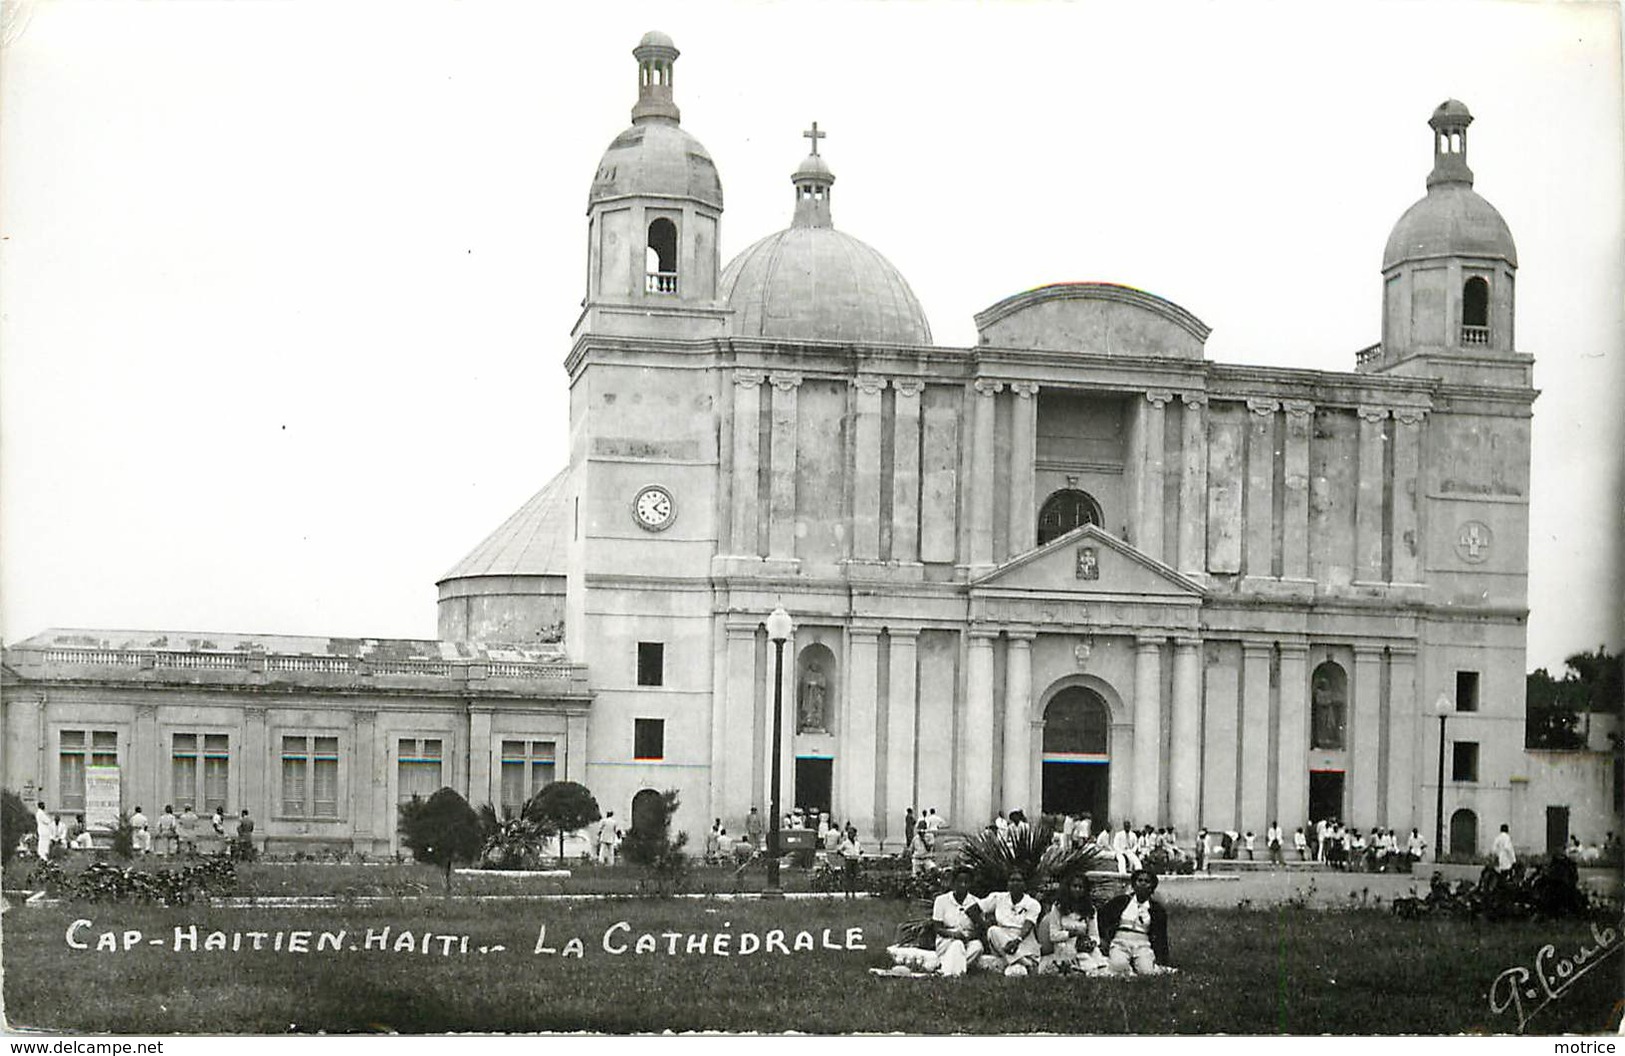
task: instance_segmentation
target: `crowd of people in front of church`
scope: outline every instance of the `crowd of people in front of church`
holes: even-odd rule
[[[1153,895],[1158,885],[1157,875],[1146,868],[1132,872],[1129,891],[1096,906],[1088,876],[1080,871],[1067,876],[1047,907],[1029,892],[1025,874],[1011,872],[1006,887],[979,898],[971,892],[973,872],[962,867],[954,872],[951,888],[934,899],[931,921],[935,958],[924,965],[944,976],[957,977],[973,970],[996,972],[1009,977],[1060,974],[1107,976],[1149,975],[1169,971],[1167,911]]]
[[[154,822],[138,804],[128,816],[120,816],[129,823],[131,851],[140,856],[192,856],[211,844],[237,855],[252,851],[255,823],[248,809],[243,809],[238,817],[230,820],[218,805],[207,819],[197,814],[191,804],[184,804],[182,812],[176,815],[173,805],[167,805]],[[44,801],[38,801],[34,814],[35,832],[23,838],[25,849],[43,861],[64,857],[75,851],[94,851],[109,847],[113,830],[104,826],[100,830],[87,825],[84,813],[75,813],[71,823],[64,820],[62,813],[49,813]],[[105,838],[102,844],[97,843],[98,832]]]

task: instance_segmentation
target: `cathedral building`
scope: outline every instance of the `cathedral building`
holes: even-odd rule
[[[682,125],[672,82],[678,48],[653,32],[637,45],[633,120],[601,156],[587,196],[585,298],[565,364],[571,396],[567,467],[439,582],[439,642],[164,638],[127,632],[49,632],[7,651],[6,756],[52,798],[74,786],[102,737],[146,803],[207,783],[209,737],[222,754],[221,802],[254,808],[270,837],[393,848],[393,802],[438,782],[510,806],[553,776],[579,780],[624,817],[663,789],[679,790],[689,831],[767,811],[774,750],[780,752],[781,801],[854,823],[871,846],[901,847],[904,811],[931,808],[966,829],[1007,811],[1089,814],[1103,822],[1261,832],[1325,818],[1432,834],[1442,772],[1448,848],[1471,854],[1510,822],[1531,842],[1554,808],[1585,818],[1616,817],[1608,769],[1523,748],[1532,359],[1513,343],[1517,254],[1508,224],[1475,189],[1467,151],[1471,113],[1452,99],[1431,112],[1426,194],[1399,217],[1381,256],[1382,340],[1351,355],[1348,373],[1226,364],[1205,357],[1206,324],[1174,302],[1125,285],[1063,282],[1005,296],[977,313],[973,347],[940,347],[908,282],[875,248],[836,227],[831,160],[815,123],[785,202],[789,226],[721,261],[722,180],[708,152]],[[764,618],[781,605],[794,621],[779,664]],[[784,736],[774,745],[774,699],[783,700]],[[327,773],[326,815],[310,802]]]

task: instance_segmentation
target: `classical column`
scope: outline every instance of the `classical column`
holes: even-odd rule
[[[1006,812],[1017,809],[1024,811],[1029,817],[1037,817],[1040,805],[1032,801],[1031,775],[1032,739],[1032,662],[1031,647],[1035,634],[1012,634],[1008,636],[1003,757],[1003,808]]]
[[[915,804],[915,775],[918,628],[900,628],[888,627],[889,657],[887,716],[887,750],[884,811],[882,818],[888,837],[908,807]],[[900,843],[905,847],[910,835],[899,828]]]
[[[1387,702],[1389,735],[1388,744],[1388,792],[1386,810],[1388,826],[1407,832],[1410,827],[1419,825],[1426,812],[1414,802],[1414,792],[1420,771],[1417,756],[1423,743],[1416,689],[1416,654],[1414,650],[1390,649]]]
[[[842,725],[842,743],[839,763],[844,773],[845,796],[842,811],[844,819],[856,825],[866,839],[873,840],[875,833],[875,801],[876,775],[881,761],[876,758],[877,742],[879,628],[853,627],[848,631],[849,651],[846,721]]]
[[[969,496],[970,542],[970,563],[973,568],[985,568],[993,565],[993,510],[996,499],[996,468],[995,447],[996,397],[1003,387],[1003,383],[979,377],[973,384],[973,423],[972,478]]]
[[[854,391],[855,415],[854,439],[852,557],[859,561],[875,561],[879,559],[879,537],[881,502],[881,395],[885,382],[883,378],[871,375],[860,375],[851,381]]]
[[[353,713],[353,747],[349,781],[350,809],[353,820],[353,841],[359,846],[394,831],[393,819],[384,813],[388,785],[386,772],[388,749],[377,735],[375,711],[366,710]]]
[[[995,630],[974,629],[969,632],[967,665],[965,721],[959,735],[963,772],[961,776],[961,807],[954,821],[956,827],[966,831],[977,831],[992,819],[994,811],[992,797],[994,710],[994,641],[999,633]]]
[[[1014,556],[1032,549],[1036,546],[1037,511],[1035,490],[1037,383],[1026,381],[1015,381],[1010,384],[1012,394],[1012,429],[1009,474],[1010,488],[1008,515],[1008,556]]]
[[[1376,584],[1384,580],[1383,498],[1384,494],[1384,422],[1389,414],[1385,408],[1362,406],[1357,409],[1359,422],[1358,441],[1358,479],[1356,500],[1355,553],[1355,582]]]
[[[1195,833],[1199,816],[1201,727],[1200,719],[1201,639],[1194,637],[1176,637],[1175,644],[1172,691],[1173,695],[1170,738],[1170,812],[1172,825],[1184,836]]]
[[[1241,779],[1241,813],[1235,824],[1242,831],[1262,832],[1270,821],[1280,821],[1284,828],[1296,828],[1296,823],[1289,824],[1285,818],[1272,816],[1268,800],[1270,751],[1270,711],[1271,701],[1270,670],[1273,642],[1245,639],[1242,643],[1242,694],[1240,739]]]
[[[1155,636],[1136,637],[1136,660],[1134,690],[1134,746],[1133,761],[1134,781],[1133,816],[1131,820],[1136,828],[1149,824],[1156,825],[1160,820],[1161,691],[1160,650],[1163,638]]]
[[[1309,739],[1307,696],[1307,644],[1299,642],[1280,644],[1280,676],[1279,763],[1277,785],[1277,818],[1285,828],[1294,828],[1308,818],[1308,781],[1307,758]]]
[[[1306,401],[1286,400],[1281,404],[1286,415],[1283,485],[1284,489],[1283,519],[1282,577],[1288,579],[1307,580],[1309,576],[1309,455],[1315,405]]]
[[[769,376],[772,388],[770,517],[769,558],[791,561],[795,555],[796,490],[798,408],[797,391],[802,379],[800,374],[779,373]]]
[[[1182,427],[1182,450],[1177,567],[1184,575],[1198,577],[1206,571],[1205,553],[1208,496],[1207,491],[1208,444],[1207,429],[1207,398],[1205,393],[1186,393],[1181,396],[1184,403]]]
[[[1140,435],[1143,455],[1136,475],[1139,485],[1139,496],[1133,542],[1137,549],[1156,560],[1163,560],[1165,426],[1165,406],[1173,398],[1172,393],[1164,391],[1150,391],[1145,394],[1147,403],[1138,406],[1141,417]]]
[[[1392,579],[1394,583],[1413,584],[1420,582],[1422,540],[1419,519],[1421,500],[1421,459],[1422,425],[1426,411],[1419,408],[1400,408],[1393,411],[1394,420],[1393,496],[1394,504],[1392,535]]]
[[[1249,434],[1247,440],[1247,478],[1245,504],[1245,574],[1250,577],[1268,577],[1273,575],[1273,507],[1275,414],[1279,405],[1274,399],[1248,399]]]
[[[891,560],[901,563],[910,564],[919,562],[920,439],[922,382],[916,379],[894,379],[892,384],[895,391],[894,416],[892,525]]]
[[[758,516],[759,508],[758,482],[760,465],[759,438],[762,373],[738,371],[734,375],[733,459],[731,540],[730,545],[733,554],[740,556],[759,556]]]
[[[1352,782],[1352,799],[1350,824],[1362,830],[1378,824],[1379,787],[1380,773],[1379,761],[1380,737],[1382,655],[1379,647],[1357,644],[1354,649],[1353,706],[1350,741]]]
[[[737,623],[727,625],[728,699],[724,754],[712,760],[719,771],[712,778],[722,790],[722,802],[713,817],[744,817],[756,796],[753,759],[756,677],[756,624]],[[793,654],[785,659],[788,666],[793,667]]]

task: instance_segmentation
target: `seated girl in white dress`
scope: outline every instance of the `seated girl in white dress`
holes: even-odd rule
[[[1037,932],[1042,953],[1038,968],[1039,974],[1110,974],[1109,961],[1100,948],[1098,931],[1088,878],[1078,871],[1066,879],[1056,900],[1041,919]]]

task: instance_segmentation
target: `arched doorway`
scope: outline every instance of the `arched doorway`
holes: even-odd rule
[[[646,787],[634,796],[631,807],[631,828],[641,833],[653,833],[661,831],[667,823],[662,793]]]
[[[1042,746],[1042,780],[1041,809],[1045,814],[1090,815],[1097,830],[1107,821],[1109,806],[1109,709],[1099,693],[1085,686],[1069,686],[1056,693],[1045,709]]]
[[[1463,808],[1455,811],[1451,816],[1449,828],[1449,854],[1453,857],[1476,857],[1478,847],[1476,814],[1470,809]]]

